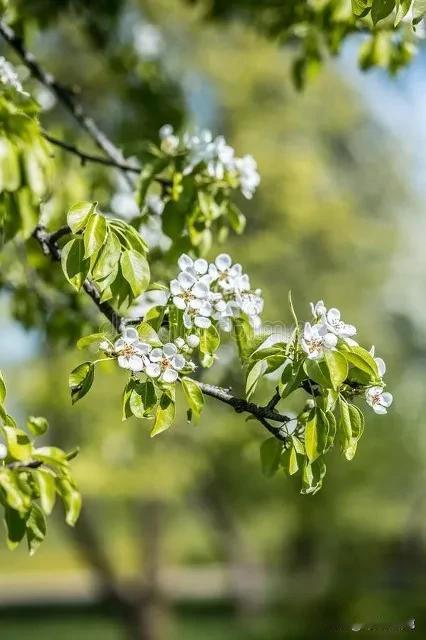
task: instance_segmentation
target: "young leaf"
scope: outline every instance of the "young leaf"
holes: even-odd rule
[[[347,377],[348,373],[348,363],[345,357],[340,352],[336,351],[332,351],[326,350],[324,355],[333,388],[337,390]]]
[[[51,472],[43,469],[38,469],[33,472],[37,482],[40,494],[40,502],[43,510],[46,515],[50,515],[54,507],[56,499],[56,489],[55,478]]]
[[[374,24],[390,15],[395,7],[395,0],[372,0],[371,15]]]
[[[5,520],[7,531],[7,544],[9,549],[13,550],[25,536],[26,530],[26,515],[20,513],[14,509],[6,506],[5,511]]]
[[[2,375],[1,370],[0,373],[0,404],[1,406],[4,402],[6,397],[6,388],[3,376]]]
[[[190,378],[184,377],[181,382],[184,393],[189,406],[195,419],[198,420],[201,414],[203,408],[204,402],[204,398],[201,390],[197,382]]]
[[[150,435],[153,437],[166,430],[172,425],[175,417],[175,402],[168,393],[163,393],[160,399],[155,416],[155,421]]]
[[[5,436],[8,452],[11,457],[18,461],[27,461],[31,459],[32,455],[32,446],[26,433],[23,431],[14,427],[8,426],[3,426],[2,429]]]
[[[92,362],[87,361],[76,367],[69,375],[69,386],[71,394],[72,403],[75,403],[86,395],[92,386],[94,378],[94,366]]]
[[[33,503],[31,510],[26,522],[27,541],[30,555],[34,554],[45,537],[46,533],[46,519],[41,509],[37,503]]]
[[[73,484],[66,478],[57,478],[56,481],[57,491],[61,496],[65,508],[66,518],[66,523],[70,526],[74,526],[80,514],[82,503],[81,495]]]
[[[303,365],[303,368],[308,377],[318,384],[324,388],[332,388],[333,386],[330,376],[330,372],[325,362],[316,360],[306,359]]]
[[[78,340],[76,345],[79,350],[81,350],[93,344],[98,343],[99,343],[106,338],[104,333],[96,333],[85,336],[82,337]]]
[[[323,411],[317,408],[308,421],[306,425],[305,434],[305,443],[306,455],[311,463],[326,451],[329,426],[328,421]]]
[[[84,281],[88,274],[90,266],[90,262],[84,258],[84,246],[82,238],[74,238],[64,246],[61,252],[61,263],[64,274],[68,281],[77,291],[81,289]]]
[[[135,297],[143,293],[148,288],[150,277],[150,272],[148,263],[144,255],[132,249],[128,249],[123,252],[121,256],[120,263],[123,276],[129,284],[133,294]]]
[[[90,216],[96,209],[97,203],[85,202],[78,202],[71,207],[67,215],[67,222],[73,234],[75,234],[80,231],[85,227],[88,220]]]
[[[39,436],[44,434],[47,430],[49,425],[47,420],[43,417],[38,417],[30,416],[27,421],[27,427],[34,435]]]
[[[84,257],[88,258],[99,251],[102,247],[106,239],[107,233],[107,223],[105,218],[103,215],[96,213],[92,213],[89,218],[84,233]]]
[[[250,368],[247,376],[246,385],[246,396],[248,400],[254,393],[260,378],[264,373],[266,371],[267,365],[266,361],[262,360],[259,360]]]
[[[279,468],[280,460],[283,449],[283,443],[276,438],[272,437],[267,439],[261,444],[260,451],[260,455],[262,471],[265,476],[269,478],[273,476]]]

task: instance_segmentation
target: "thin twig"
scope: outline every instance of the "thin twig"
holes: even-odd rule
[[[78,123],[89,135],[94,141],[97,146],[113,161],[118,165],[123,164],[124,158],[120,149],[116,147],[91,117],[87,116],[81,104],[76,101],[74,92],[57,80],[52,74],[48,72],[41,66],[32,53],[27,50],[22,39],[16,34],[12,28],[0,19],[0,34],[14,50],[28,69],[33,77],[45,86],[55,95],[58,100],[72,115]],[[134,186],[125,169],[123,172],[128,180],[129,184]]]

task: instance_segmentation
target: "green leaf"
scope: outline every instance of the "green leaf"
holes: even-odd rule
[[[141,383],[137,382],[134,384],[129,396],[129,408],[131,413],[138,418],[144,418],[152,416],[152,411],[157,403],[157,398],[154,385],[150,379]]]
[[[107,233],[107,223],[105,218],[103,215],[96,213],[92,213],[89,218],[84,233],[84,257],[87,258],[91,257],[101,249],[106,239]]]
[[[260,378],[265,372],[267,367],[267,363],[263,360],[258,360],[260,361],[255,362],[253,366],[249,369],[246,381],[246,396],[249,400],[256,388]]]
[[[47,470],[42,469],[38,469],[33,472],[37,482],[40,494],[40,502],[43,510],[46,515],[50,515],[54,507],[56,499],[56,487],[55,478],[53,474]]]
[[[163,393],[160,399],[155,416],[155,421],[150,435],[153,437],[166,430],[172,425],[175,417],[175,403],[173,398],[167,393]]]
[[[29,508],[31,503],[29,497],[23,493],[18,484],[14,472],[6,468],[2,468],[0,471],[0,485],[4,491],[7,504],[13,509],[14,509],[21,513],[25,513]]]
[[[320,458],[311,463],[305,458],[304,465],[302,471],[302,487],[301,494],[316,494],[321,488],[323,479],[326,473],[326,466],[322,458]]]
[[[11,457],[18,461],[29,461],[32,457],[32,446],[26,432],[11,426],[3,426],[2,428],[5,436],[8,452]]]
[[[344,455],[348,460],[352,460],[356,452],[357,444],[364,430],[364,418],[360,410],[355,405],[348,403],[342,398],[340,396],[339,401],[340,422],[339,425],[341,429],[341,444]]]
[[[42,417],[38,417],[30,416],[27,421],[27,427],[34,435],[39,436],[44,434],[47,430],[49,426],[46,418]]]
[[[6,397],[6,388],[3,376],[0,370],[0,404],[1,406],[4,402]]]
[[[304,370],[303,361],[295,362],[288,360],[284,367],[281,378],[279,388],[280,395],[283,399],[287,397],[298,388],[305,377],[305,372],[310,377],[308,373]]]
[[[306,359],[303,365],[303,368],[308,377],[318,384],[324,388],[332,388],[333,386],[330,376],[330,372],[325,362],[321,361]]]
[[[35,502],[32,505],[31,511],[27,519],[26,524],[27,541],[30,555],[34,554],[45,537],[46,533],[46,519],[40,507]]]
[[[149,344],[154,347],[162,346],[162,343],[157,333],[154,329],[150,324],[146,322],[142,322],[137,326],[137,330],[141,340]]]
[[[5,520],[7,531],[7,540],[8,548],[12,550],[15,548],[24,537],[26,532],[26,516],[9,507],[5,507]]]
[[[328,440],[327,439],[329,427],[327,418],[321,409],[316,408],[306,425],[305,432],[305,444],[306,454],[310,462],[312,462],[325,452]]]
[[[81,495],[73,484],[66,478],[57,478],[56,481],[57,491],[61,496],[65,508],[66,522],[69,526],[74,526],[80,514],[82,503]]]
[[[369,13],[370,9],[369,0],[352,0],[352,11],[355,16],[360,17],[364,17]]]
[[[371,16],[374,24],[390,15],[395,7],[395,0],[372,0]]]
[[[150,279],[150,271],[148,262],[144,255],[132,249],[128,249],[123,252],[120,260],[121,268],[123,276],[129,284],[133,294],[135,297],[143,293],[148,287]]]
[[[90,262],[84,258],[84,246],[82,238],[74,238],[64,246],[61,252],[61,263],[64,274],[68,281],[77,291],[80,290],[89,271],[90,266]]]
[[[89,335],[85,336],[82,337],[78,340],[76,345],[79,350],[81,350],[95,343],[99,343],[106,338],[104,333],[94,333]]]
[[[213,324],[210,327],[201,331],[199,349],[201,353],[210,355],[215,353],[219,347],[220,343],[220,336],[216,328]]]
[[[261,444],[260,451],[260,455],[262,471],[265,476],[269,478],[273,476],[279,468],[280,460],[283,449],[283,443],[276,438],[273,437],[266,440]]]
[[[324,355],[326,364],[329,371],[330,379],[333,387],[336,391],[340,386],[346,379],[348,375],[348,363],[345,357],[340,352],[336,351],[332,351],[326,350]]]
[[[204,399],[203,394],[197,382],[192,379],[187,377],[183,377],[181,383],[182,381],[182,387],[188,404],[190,408],[195,419],[198,420],[201,414],[203,407],[204,403]]]
[[[127,383],[123,391],[122,400],[122,422],[129,418],[133,415],[130,405],[130,398],[133,390],[134,390],[136,384],[136,380],[130,379]]]
[[[399,0],[397,3],[397,9],[395,18],[394,23],[395,28],[407,14],[410,9],[413,0]]]
[[[414,27],[415,26],[422,20],[426,13],[426,0],[414,0],[412,8],[413,14],[413,19],[412,23]]]
[[[344,351],[344,356],[351,365],[363,372],[367,374],[369,379],[373,381],[377,380],[379,376],[377,365],[373,357],[368,351],[361,347],[357,346],[350,347],[346,347]]]
[[[92,362],[87,361],[76,367],[69,375],[69,386],[71,394],[72,403],[75,403],[86,395],[92,386],[94,378],[94,366]]]
[[[90,216],[96,209],[97,203],[85,202],[78,202],[71,207],[67,215],[67,221],[68,225],[71,229],[72,233],[76,233],[80,231],[85,227]]]
[[[112,232],[107,235],[106,241],[100,250],[96,261],[92,271],[92,276],[95,281],[100,281],[104,284],[106,279],[109,285],[111,279],[107,277],[116,273],[121,253],[121,247],[120,242],[115,233]]]

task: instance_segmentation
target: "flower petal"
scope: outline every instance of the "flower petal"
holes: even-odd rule
[[[162,380],[167,383],[172,383],[176,381],[178,377],[178,372],[174,369],[170,367],[169,367],[164,370],[164,371],[161,376],[161,380]]]
[[[211,322],[210,318],[202,316],[196,316],[194,320],[195,327],[196,326],[200,328],[208,328],[211,326]]]
[[[173,299],[173,303],[177,308],[181,310],[185,310],[186,308],[186,303],[182,297],[178,296],[174,296]]]
[[[148,362],[145,369],[147,375],[153,378],[157,378],[160,374],[161,372],[161,368],[159,364],[158,363]]]
[[[227,269],[231,266],[232,262],[232,260],[229,254],[223,253],[217,256],[215,260],[215,263],[217,267],[220,271]]]
[[[163,352],[165,356],[170,358],[170,357],[174,356],[177,352],[177,348],[175,344],[171,343],[166,343],[163,347]]]
[[[149,357],[149,359],[153,362],[158,362],[162,360],[163,356],[163,350],[160,348],[155,348],[150,352]]]
[[[207,260],[200,258],[194,261],[194,269],[198,274],[203,275],[207,273],[208,269],[208,264]]]
[[[194,276],[188,272],[186,271],[182,271],[184,272],[179,273],[177,278],[179,283],[184,290],[187,290],[191,288],[196,282],[196,280]]]
[[[172,364],[175,369],[177,370],[181,370],[185,365],[186,360],[185,359],[181,354],[178,354],[172,357]]]
[[[192,268],[194,263],[192,259],[186,254],[182,254],[178,260],[178,265],[182,272],[189,269]]]

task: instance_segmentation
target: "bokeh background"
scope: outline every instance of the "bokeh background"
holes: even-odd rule
[[[1,293],[0,355],[8,383],[11,413],[46,415],[53,428],[50,438],[65,446],[82,448],[73,468],[84,497],[84,511],[75,530],[65,530],[60,513],[53,518],[47,541],[32,559],[23,547],[11,553],[0,543],[0,636],[6,640],[52,639],[153,640],[322,638],[348,631],[356,623],[378,623],[391,630],[413,619],[418,630],[425,626],[426,464],[425,406],[426,362],[425,142],[426,60],[422,54],[395,80],[380,70],[361,75],[356,69],[356,43],[349,43],[338,60],[330,60],[302,94],[293,89],[290,70],[291,48],[281,48],[239,21],[217,24],[203,20],[200,9],[176,0],[117,0],[91,3],[17,2],[27,21],[27,44],[55,75],[81,88],[82,100],[128,156],[140,152],[142,139],[155,138],[159,127],[167,121],[178,127],[199,125],[225,134],[239,154],[254,153],[263,181],[253,201],[243,203],[248,220],[246,235],[227,239],[224,248],[241,261],[266,298],[265,319],[290,323],[286,297],[290,288],[300,316],[307,315],[309,301],[320,299],[343,310],[345,319],[357,325],[363,344],[373,343],[388,365],[388,383],[396,400],[388,417],[370,415],[357,457],[349,464],[336,451],[329,456],[325,486],[315,497],[299,495],[298,479],[265,479],[260,472],[259,445],[265,437],[259,426],[210,401],[199,426],[188,425],[182,413],[174,429],[151,442],[147,425],[134,419],[121,423],[120,397],[124,376],[106,365],[91,394],[71,409],[66,383],[69,370],[80,362],[81,354],[52,338],[63,320],[59,303],[53,308],[48,337],[42,327],[25,330],[15,317],[25,317],[17,299]],[[135,215],[135,206],[124,182],[112,172],[80,163],[57,150],[58,177],[49,206],[60,221],[70,204],[80,199],[98,199],[103,210],[126,216]],[[30,83],[43,107],[43,122],[50,131],[91,149],[49,94]],[[215,381],[241,389],[242,376],[234,352],[226,345],[212,375]],[[72,338],[85,332],[77,321],[68,328]],[[271,390],[274,381],[265,381],[259,396]],[[158,264],[161,274],[170,267]]]

